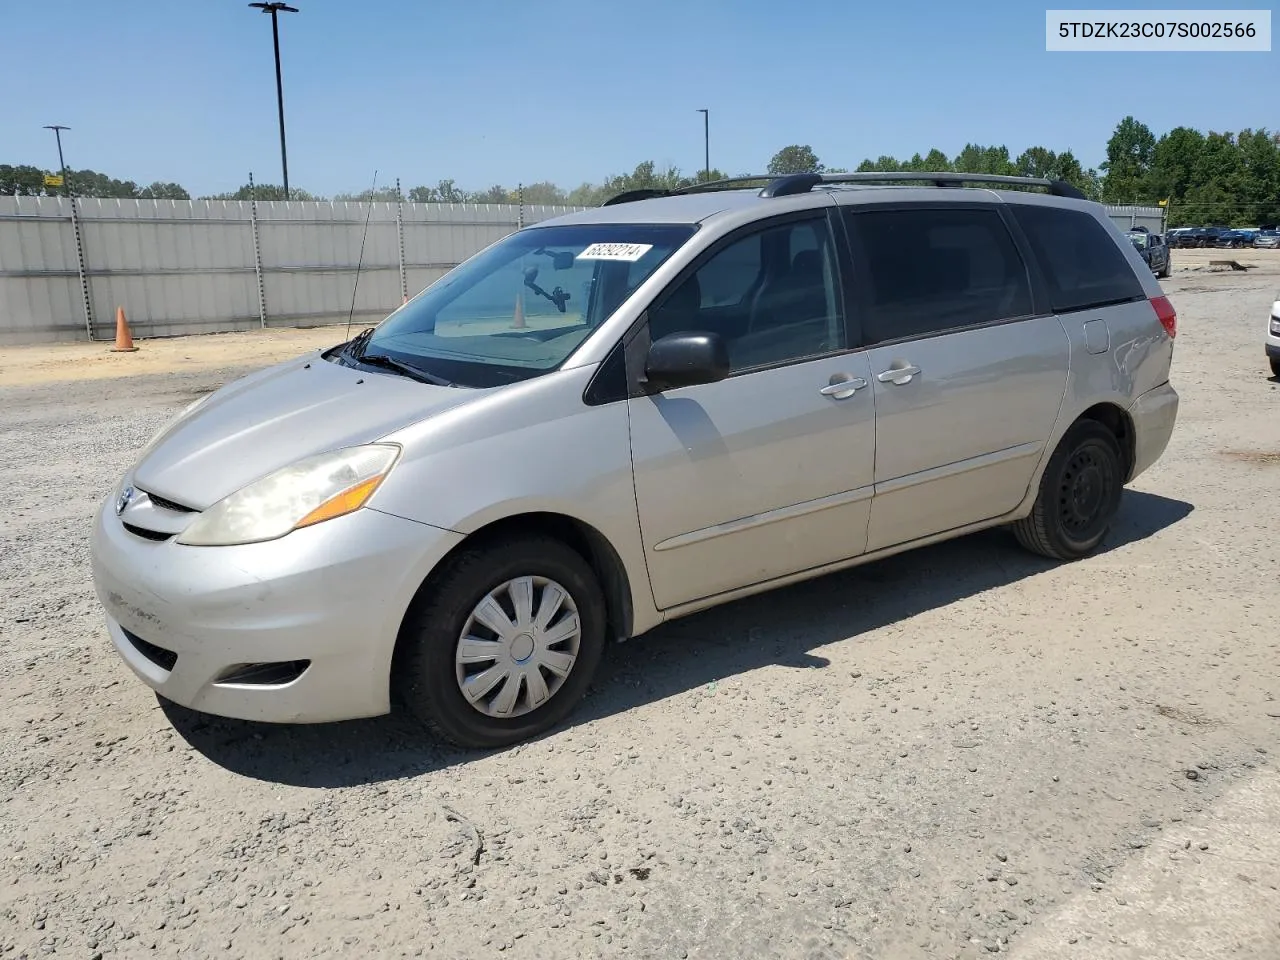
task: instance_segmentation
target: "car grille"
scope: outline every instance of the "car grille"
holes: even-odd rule
[[[151,501],[157,506],[174,512],[187,513],[196,512],[194,508],[189,507],[147,491],[137,488],[141,492],[145,493]]]
[[[121,628],[125,637],[136,650],[149,661],[155,665],[167,671],[172,671],[176,664],[178,657],[176,653],[152,644],[126,629]]]

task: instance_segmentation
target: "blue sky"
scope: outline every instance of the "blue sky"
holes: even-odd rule
[[[808,142],[827,165],[852,167],[865,157],[939,148],[953,155],[968,141],[1073,150],[1086,166],[1099,164],[1113,125],[1130,112],[1158,133],[1180,124],[1206,129],[1280,128],[1277,53],[1048,53],[1044,50],[1045,4],[1000,0],[984,3],[709,0],[624,2],[564,0],[294,0],[302,13],[280,17],[291,184],[322,193],[366,190],[376,167],[380,185],[400,177],[405,187],[451,177],[467,189],[548,179],[567,187],[629,169],[645,158],[695,171],[702,165],[702,106],[711,109],[711,164],[732,173],[761,170],[781,145]],[[67,163],[137,181],[176,180],[197,194],[235,189],[252,169],[260,180],[279,183],[279,151],[269,18],[238,0],[65,0],[48,4],[14,1],[0,17],[0,88],[9,92],[0,120],[0,162],[56,166],[55,142],[43,124],[64,123]],[[1247,6],[1200,1],[1200,9]],[[1127,8],[1168,6],[1129,1]]]

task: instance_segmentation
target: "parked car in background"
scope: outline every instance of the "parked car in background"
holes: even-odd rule
[[[1263,230],[1254,238],[1253,245],[1256,248],[1276,248],[1280,247],[1280,231],[1272,230]]]
[[[1171,275],[1171,257],[1168,245],[1162,235],[1148,232],[1142,227],[1128,232],[1126,235],[1137,249],[1145,262],[1155,275],[1165,279]]]
[[[1178,247],[1191,248],[1201,247],[1206,245],[1206,237],[1210,236],[1209,228],[1203,227],[1191,227],[1187,228],[1182,228],[1178,236]]]
[[[1183,239],[1193,229],[1189,227],[1180,227],[1168,230],[1165,235],[1167,242],[1170,247],[1179,247],[1183,246]]]
[[[1213,245],[1219,248],[1240,248],[1252,245],[1252,238],[1249,233],[1239,230],[1227,230],[1218,234]]]
[[[1280,378],[1280,296],[1278,296],[1271,308],[1265,339],[1265,351],[1268,358],[1271,372],[1273,377]]]

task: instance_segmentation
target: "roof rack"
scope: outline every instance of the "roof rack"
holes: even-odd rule
[[[807,176],[819,177],[821,183],[861,183],[922,181],[938,187],[959,187],[970,183],[1045,188],[1051,195],[1080,199],[1087,199],[1079,189],[1065,181],[1046,178],[1028,177],[975,173],[947,172],[891,171],[822,175],[812,174]]]
[[[903,171],[834,174],[801,173],[778,176],[764,175],[748,175],[704,182],[673,190],[645,189],[627,191],[605,201],[604,206],[646,199],[738,188],[753,182],[766,181],[758,196],[769,198],[804,194],[821,185],[920,182],[943,188],[957,188],[969,184],[985,184],[1045,188],[1051,195],[1079,199],[1088,199],[1079,189],[1067,182],[1054,179],[973,173]]]

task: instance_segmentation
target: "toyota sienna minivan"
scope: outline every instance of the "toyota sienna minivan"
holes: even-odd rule
[[[383,714],[398,700],[444,738],[469,747],[499,747],[541,733],[567,716],[585,692],[607,643],[637,636],[666,621],[750,594],[985,528],[1006,525],[1025,547],[1059,561],[1084,557],[1099,547],[1120,504],[1122,489],[1166,450],[1180,402],[1169,378],[1177,316],[1143,259],[1100,207],[1063,182],[970,175],[896,173],[748,178],[671,192],[633,191],[596,208],[527,227],[487,247],[351,341],[255,372],[194,403],[147,444],[96,515],[92,538],[93,575],[115,649],[137,676],[166,699],[212,714],[272,722],[321,722]]]

